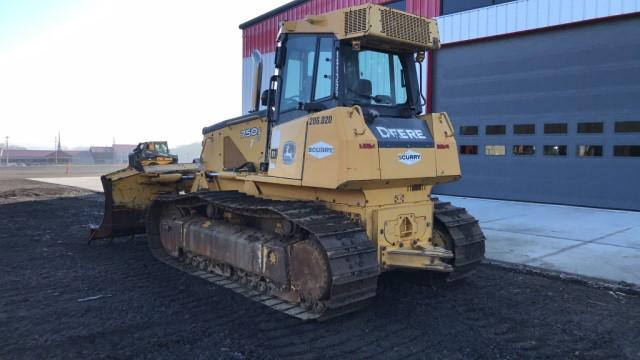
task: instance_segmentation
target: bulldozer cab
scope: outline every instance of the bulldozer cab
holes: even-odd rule
[[[262,95],[263,105],[269,107],[267,113],[272,123],[289,121],[311,113],[340,106],[360,106],[367,113],[373,116],[410,118],[422,113],[423,99],[415,64],[423,61],[425,51],[440,47],[437,24],[433,21],[376,5],[365,5],[345,11],[339,11],[296,21],[285,21],[281,27],[275,58],[277,73],[271,79],[270,89]]]
[[[153,141],[149,142],[145,142],[139,143],[132,153],[129,154],[129,166],[139,171],[143,171],[143,166],[156,165],[163,165],[174,164],[178,162],[177,156],[170,154],[168,146],[166,141]]]
[[[417,71],[425,57],[425,52],[440,47],[436,21],[375,5],[369,4],[294,21],[285,21],[281,26],[275,54],[275,74],[270,78],[269,87],[261,96],[262,105],[266,106],[267,134],[264,155],[259,168],[270,176],[299,180],[303,178],[303,161],[295,161],[308,154],[319,159],[338,149],[327,147],[326,134],[316,140],[294,134],[309,134],[311,127],[302,129],[303,123],[295,120],[306,119],[307,125],[324,125],[345,118],[333,112],[348,108],[358,109],[380,148],[433,148],[434,140],[426,122],[417,117],[423,112],[423,97]],[[294,148],[290,145],[304,143],[309,142],[311,151],[305,151],[306,146]]]
[[[337,123],[351,117],[348,109],[355,109],[364,120],[368,129],[357,130],[363,134],[371,134],[374,138],[364,146],[375,144],[377,148],[398,149],[433,149],[434,138],[427,122],[417,117],[423,112],[424,101],[417,71],[425,57],[425,52],[439,47],[437,22],[380,6],[370,4],[295,21],[285,21],[281,27],[275,54],[275,75],[271,77],[269,89],[264,92],[262,98],[267,120],[267,141],[260,169],[270,176],[299,180],[305,178],[307,160],[321,159],[345,150],[337,148],[329,139],[336,138],[336,134],[324,134],[322,128],[336,128]],[[372,174],[373,178],[392,176],[396,178],[418,178],[432,176],[431,171],[425,168],[419,173],[413,172],[399,173],[389,161],[384,161],[385,173]],[[398,159],[402,164],[414,164],[425,150],[408,150]]]
[[[350,40],[338,40],[331,34],[291,34],[285,36],[281,45],[286,57],[282,62],[281,74],[277,78],[278,85],[273,104],[275,108],[274,119],[278,122],[286,122],[306,115],[311,111],[317,111],[342,106],[360,105],[367,112],[375,111],[379,116],[410,117],[421,112],[422,105],[416,70],[414,53],[408,51],[392,50],[385,50],[355,45]]]
[[[139,152],[146,150],[154,152],[156,152],[159,154],[169,154],[169,151],[167,143],[167,142],[162,141],[164,142],[147,142],[139,143],[137,147],[136,146],[136,151],[141,151]]]

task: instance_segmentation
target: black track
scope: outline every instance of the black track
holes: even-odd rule
[[[151,206],[147,222],[147,231],[152,252],[161,261],[206,280],[231,289],[251,299],[262,303],[277,310],[304,320],[313,319],[323,320],[356,310],[366,305],[376,293],[377,279],[379,274],[376,249],[368,238],[364,229],[340,212],[331,210],[320,204],[306,201],[281,201],[257,198],[235,191],[205,191],[184,195],[168,195],[159,197]],[[298,304],[288,303],[276,294],[264,292],[224,277],[199,269],[166,254],[161,244],[158,229],[163,206],[171,203],[181,206],[191,207],[211,204],[220,209],[252,217],[275,216],[289,220],[310,234],[321,246],[325,251],[329,260],[331,279],[330,296],[322,311],[304,308]],[[448,274],[447,279],[451,281],[466,277],[472,273],[482,261],[484,254],[484,237],[477,220],[468,214],[465,209],[456,207],[446,202],[440,202],[435,199],[434,215],[440,226],[445,228],[453,242],[454,250],[453,272]]]
[[[453,243],[454,260],[453,264],[454,271],[448,275],[447,280],[452,281],[464,278],[470,275],[480,264],[484,258],[485,246],[485,237],[479,225],[478,221],[463,208],[456,207],[447,202],[441,202],[435,199],[434,212],[434,217],[441,227],[445,228]]]
[[[260,293],[230,279],[217,278],[204,271],[195,271],[195,274],[213,282],[219,281],[223,285],[231,288],[254,300],[261,302],[275,309],[305,320],[310,319],[323,320],[356,310],[364,306],[376,295],[377,279],[379,274],[376,249],[363,228],[352,221],[342,213],[312,202],[298,201],[281,201],[258,198],[234,191],[206,191],[186,195],[168,196],[161,196],[151,206],[147,223],[147,233],[153,253],[160,260],[185,271],[193,273],[195,269],[168,256],[162,247],[159,235],[159,222],[163,207],[168,204],[190,207],[212,204],[216,207],[228,211],[253,217],[276,216],[289,220],[305,231],[320,244],[328,257],[331,277],[331,286],[328,299],[324,303],[324,307],[321,311],[301,308],[295,304],[283,304],[284,300],[278,300],[278,294]]]

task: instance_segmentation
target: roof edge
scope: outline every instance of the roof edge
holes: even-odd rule
[[[239,28],[243,30],[262,21],[274,16],[285,11],[307,2],[309,0],[293,0],[270,11],[252,19],[240,24]]]

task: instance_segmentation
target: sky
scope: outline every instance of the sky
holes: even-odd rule
[[[116,143],[136,143],[147,140],[166,140],[173,146],[201,141],[201,128],[241,114],[242,60],[242,32],[237,26],[290,0],[241,0],[229,1],[199,0],[170,1],[166,0],[0,0],[0,141],[9,136],[9,144],[34,149],[52,149],[59,131],[63,147],[69,149],[81,147],[111,145],[115,137]]]

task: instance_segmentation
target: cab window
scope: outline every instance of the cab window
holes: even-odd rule
[[[332,82],[333,56],[333,38],[321,38],[319,45],[319,52],[316,76],[316,82],[314,96],[314,100],[322,99],[331,96]]]
[[[311,88],[316,47],[316,43],[315,38],[303,36],[304,37],[292,37],[287,40],[287,59],[284,67],[283,86],[282,94],[281,98],[280,111],[285,111],[297,108],[298,104],[309,102],[311,97]]]
[[[334,37],[322,36],[298,35],[289,37],[286,42],[286,60],[282,72],[282,87],[279,111],[284,112],[298,108],[300,104],[326,99],[333,95],[333,64],[334,50],[333,52]]]
[[[167,144],[163,143],[160,143],[156,144],[156,151],[159,153],[163,154],[167,154],[169,153],[168,149]]]
[[[359,51],[353,51],[351,47],[345,48],[345,60],[347,83],[347,98],[354,102],[362,104],[372,104],[388,106],[393,106],[407,103],[407,92],[405,78],[405,73],[402,64],[398,55],[370,49],[363,49]]]

